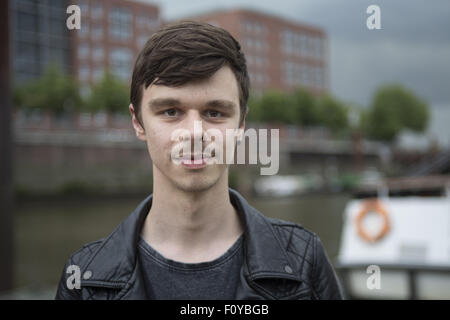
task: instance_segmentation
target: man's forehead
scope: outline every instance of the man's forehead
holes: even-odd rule
[[[179,86],[169,86],[158,84],[152,84],[144,90],[143,102],[147,104],[151,101],[157,102],[163,100],[169,101],[170,99],[179,101],[188,104],[190,103],[195,104],[204,104],[210,101],[229,101],[230,103],[239,105],[239,92],[237,82],[234,75],[229,67],[222,67],[211,77],[206,79],[191,81]]]
[[[146,89],[144,85],[144,94],[151,94],[152,98],[160,95],[167,94],[174,95],[178,94],[183,95],[187,93],[201,95],[209,94],[214,95],[225,95],[229,97],[236,95],[236,98],[239,98],[239,94],[238,83],[234,74],[228,66],[224,66],[218,70],[209,78],[198,79],[194,79],[178,86],[171,86],[160,84],[154,84],[158,79],[157,77]]]

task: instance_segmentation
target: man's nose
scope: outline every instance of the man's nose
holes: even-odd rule
[[[184,126],[189,131],[191,143],[192,143],[193,145],[194,141],[198,141],[202,142],[204,139],[204,133],[205,135],[203,124],[204,126],[200,113],[196,110],[191,110],[187,115]]]

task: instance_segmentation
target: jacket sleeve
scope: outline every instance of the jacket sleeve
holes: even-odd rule
[[[81,300],[81,290],[73,286],[74,278],[69,278],[74,276],[75,274],[70,271],[69,267],[75,265],[70,257],[65,265],[58,285],[55,300]],[[71,285],[68,285],[68,281]]]
[[[312,287],[314,291],[315,296],[319,299],[332,300],[339,300],[343,299],[342,289],[337,276],[333,267],[329,259],[323,246],[321,241],[317,235],[315,235],[313,245],[314,251],[314,255],[312,277]]]

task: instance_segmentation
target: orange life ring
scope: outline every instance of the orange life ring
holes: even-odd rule
[[[390,223],[388,213],[383,206],[381,202],[377,199],[373,199],[365,201],[362,210],[358,214],[356,220],[356,226],[358,235],[366,241],[372,243],[376,242],[385,236],[389,232],[390,228]],[[370,212],[374,212],[382,216],[383,220],[383,226],[379,233],[375,235],[371,235],[367,234],[362,225],[362,221],[365,215]]]

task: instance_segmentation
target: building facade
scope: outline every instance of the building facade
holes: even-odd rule
[[[161,24],[158,7],[151,4],[125,0],[78,0],[73,3],[79,5],[81,10],[81,29],[71,31],[71,40],[73,44],[72,60],[76,76],[82,87],[87,88],[100,79],[107,70],[120,79],[126,82],[130,82],[134,61],[140,50],[153,32],[157,30]]]
[[[81,29],[68,30],[66,26],[68,0],[11,0],[12,48],[14,82],[19,82],[40,76],[50,63],[57,63],[65,71],[76,76],[84,93],[108,71],[118,78],[126,82],[130,81],[134,60],[150,35],[162,26],[159,7],[152,4],[127,0],[74,0],[69,3],[79,5],[81,12]],[[252,91],[257,94],[269,89],[289,91],[298,87],[306,88],[314,93],[326,92],[328,88],[328,49],[326,33],[319,28],[290,21],[283,18],[260,12],[242,9],[216,11],[186,18],[192,20],[204,21],[227,29],[240,42],[246,55],[251,82]]]
[[[289,91],[298,87],[306,88],[315,93],[320,93],[326,91],[328,87],[328,59],[327,38],[325,32],[319,28],[294,22],[275,16],[255,11],[240,9],[215,11],[188,18],[191,20],[204,21],[228,30],[240,43],[246,55],[252,90],[257,93],[270,89],[276,89],[284,91]]]
[[[51,64],[58,64],[63,71],[74,76],[79,80],[82,89],[86,89],[102,77],[107,70],[117,77],[127,82],[131,79],[133,63],[138,53],[153,32],[160,28],[159,6],[135,1],[121,0],[10,0],[11,32],[14,82],[18,83],[41,76],[47,67]],[[72,4],[79,5],[81,13],[81,29],[69,30],[66,25],[68,16],[67,7]]]
[[[66,26],[66,9],[68,5],[66,0],[10,0],[10,16],[12,71],[14,83],[19,83],[36,78],[44,73],[49,64],[58,64],[63,71],[70,73],[72,70],[72,62],[70,57],[71,45],[69,36],[69,32]]]

